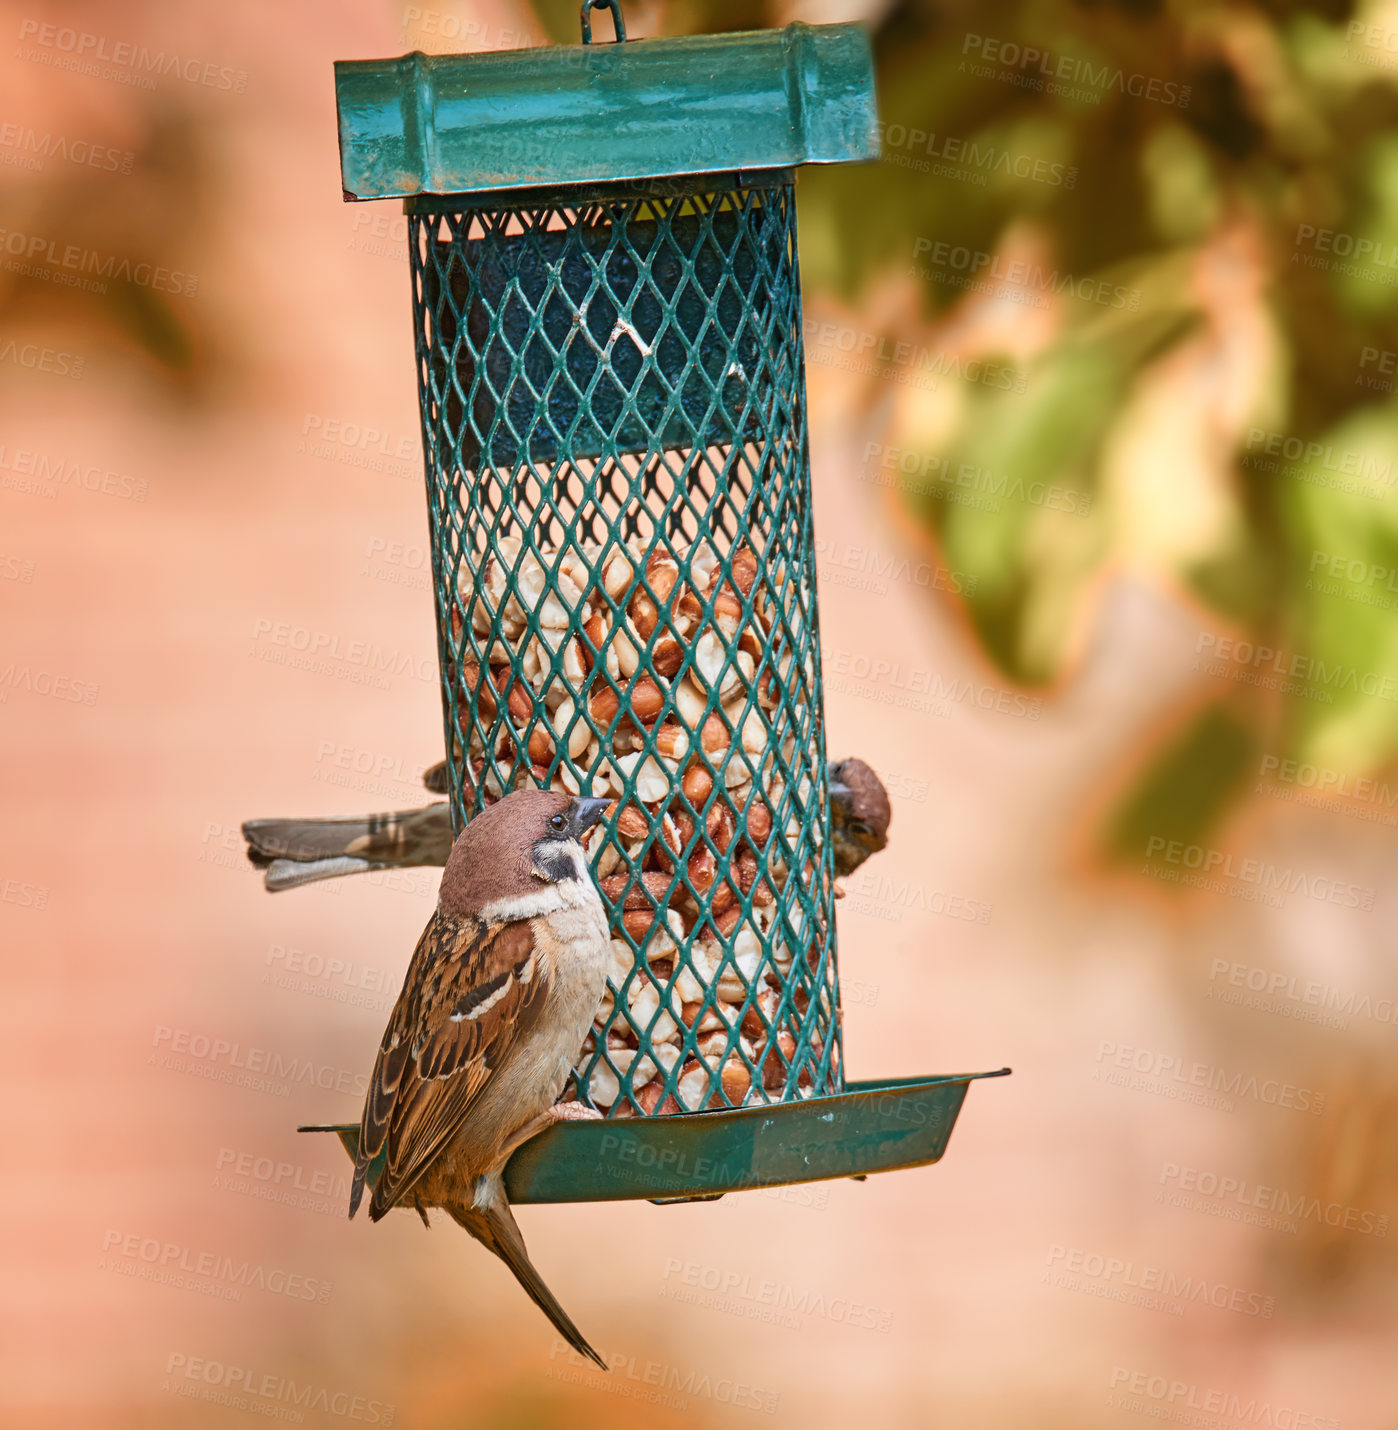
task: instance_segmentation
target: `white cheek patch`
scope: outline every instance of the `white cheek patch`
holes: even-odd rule
[[[586,855],[576,840],[558,841],[554,848],[560,864],[566,861],[568,877],[553,880],[530,892],[495,900],[482,907],[480,917],[488,922],[522,920],[547,915],[564,908],[572,908],[599,898],[588,868]]]
[[[587,857],[580,844],[573,840],[569,847],[570,854],[574,872],[574,880],[582,882],[589,882],[590,877],[587,865]]]
[[[520,921],[553,913],[565,905],[558,885],[546,885],[535,892],[498,899],[483,906],[480,912],[480,918],[487,923],[511,922]]]

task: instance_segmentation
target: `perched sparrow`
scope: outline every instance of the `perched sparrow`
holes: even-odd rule
[[[274,892],[323,879],[389,867],[443,866],[453,845],[449,806],[439,802],[419,809],[337,819],[272,819],[249,821],[242,826],[251,863],[265,870],[265,887]],[[852,758],[829,764],[828,770],[836,877],[847,877],[871,854],[885,848],[891,813],[888,797],[876,774],[862,760]],[[444,761],[424,772],[424,785],[435,793],[447,792],[446,769]]]
[[[852,757],[839,762],[832,762],[827,769],[831,814],[833,854],[836,877],[848,877],[872,854],[886,847],[891,817],[891,806],[886,790],[873,770],[860,759]]]
[[[443,874],[438,906],[419,941],[378,1053],[365,1105],[350,1201],[353,1218],[369,1181],[371,1220],[404,1203],[427,1220],[426,1207],[440,1207],[502,1260],[571,1346],[604,1368],[606,1364],[579,1332],[532,1265],[503,1189],[502,1168],[515,1149],[559,1119],[600,1116],[579,1103],[557,1103],[603,995],[610,954],[606,915],[579,840],[605,810],[608,800],[526,789],[510,794],[477,815],[454,843]]]
[[[264,887],[273,892],[328,878],[386,868],[446,865],[453,843],[449,804],[437,803],[418,809],[341,818],[265,819],[245,822],[242,827],[251,863],[265,870]]]

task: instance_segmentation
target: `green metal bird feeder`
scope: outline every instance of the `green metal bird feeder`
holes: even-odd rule
[[[344,198],[403,198],[408,219],[414,325],[453,819],[458,828],[486,803],[527,784],[614,798],[588,852],[611,917],[614,962],[609,991],[577,1070],[575,1094],[606,1114],[603,1123],[565,1122],[524,1146],[506,1170],[510,1200],[680,1199],[925,1163],[941,1157],[970,1078],[844,1082],[793,181],[797,165],[875,159],[878,149],[871,54],[861,27],[839,25],[672,39],[627,40],[618,2],[583,4],[582,44],[521,51],[339,63],[336,70]],[[610,9],[616,42],[592,44],[589,9]],[[336,1128],[352,1151],[358,1129]]]

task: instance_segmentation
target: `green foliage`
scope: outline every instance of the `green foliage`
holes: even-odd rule
[[[1371,772],[1398,754],[1398,703],[1384,692],[1384,672],[1398,670],[1398,585],[1371,573],[1398,567],[1392,460],[1398,453],[1398,150],[1398,84],[1383,10],[1331,4],[1205,6],[1190,0],[1022,0],[987,9],[930,0],[897,0],[872,12],[885,157],[877,164],[808,169],[800,182],[805,287],[860,305],[901,278],[910,301],[880,336],[936,348],[994,302],[967,281],[1016,274],[1022,309],[980,329],[975,355],[1014,364],[1025,380],[1013,391],[941,380],[936,402],[898,394],[888,442],[919,457],[920,475],[902,478],[907,501],[938,539],[951,566],[978,576],[968,611],[984,648],[1009,681],[1041,686],[1058,679],[1108,566],[1137,566],[1190,592],[1241,638],[1276,651],[1307,676],[1303,695],[1236,681],[1229,715],[1258,747],[1356,773]],[[1176,772],[1163,783],[1143,774],[1144,820],[1178,829],[1223,814],[1228,801],[1191,796]],[[694,1],[657,12],[670,30],[731,28],[731,7]],[[1071,511],[1010,494],[1048,487],[1076,494]],[[1320,580],[1319,554],[1360,577]],[[1238,750],[1213,726],[1183,736]],[[747,23],[779,23],[785,14],[772,7]]]
[[[1232,798],[1244,788],[1249,772],[1256,768],[1258,744],[1254,730],[1227,706],[1218,703],[1205,708],[1176,737],[1154,755],[1138,782],[1109,818],[1103,841],[1108,854],[1117,859],[1137,860],[1161,845],[1152,841],[1192,843],[1214,824]]]

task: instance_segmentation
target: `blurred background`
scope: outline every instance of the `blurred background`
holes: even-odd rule
[[[334,58],[508,48],[576,38],[576,4],[517,0],[199,5],[22,3],[0,5],[0,767],[0,919],[8,972],[7,1081],[18,1121],[0,1200],[6,1256],[0,1391],[8,1425],[242,1425],[248,1418],[439,1427],[842,1425],[1391,1427],[1398,1276],[1388,1228],[1398,1194],[1398,974],[1394,967],[1398,712],[1398,5],[916,0],[626,3],[635,36],[862,19],[874,33],[885,157],[866,167],[804,171],[798,181],[829,749],[870,759],[893,793],[892,845],[851,880],[839,924],[847,1069],[855,1078],[1015,1068],[1011,1079],[974,1085],[940,1166],[676,1207],[624,1204],[524,1208],[519,1219],[546,1279],[616,1369],[606,1377],[573,1359],[495,1261],[453,1229],[346,1221],[343,1154],[296,1123],[348,1119],[435,891],[435,870],[336,882],[269,898],[241,852],[243,818],[413,806],[441,744],[402,213],[340,202],[331,67]]]

